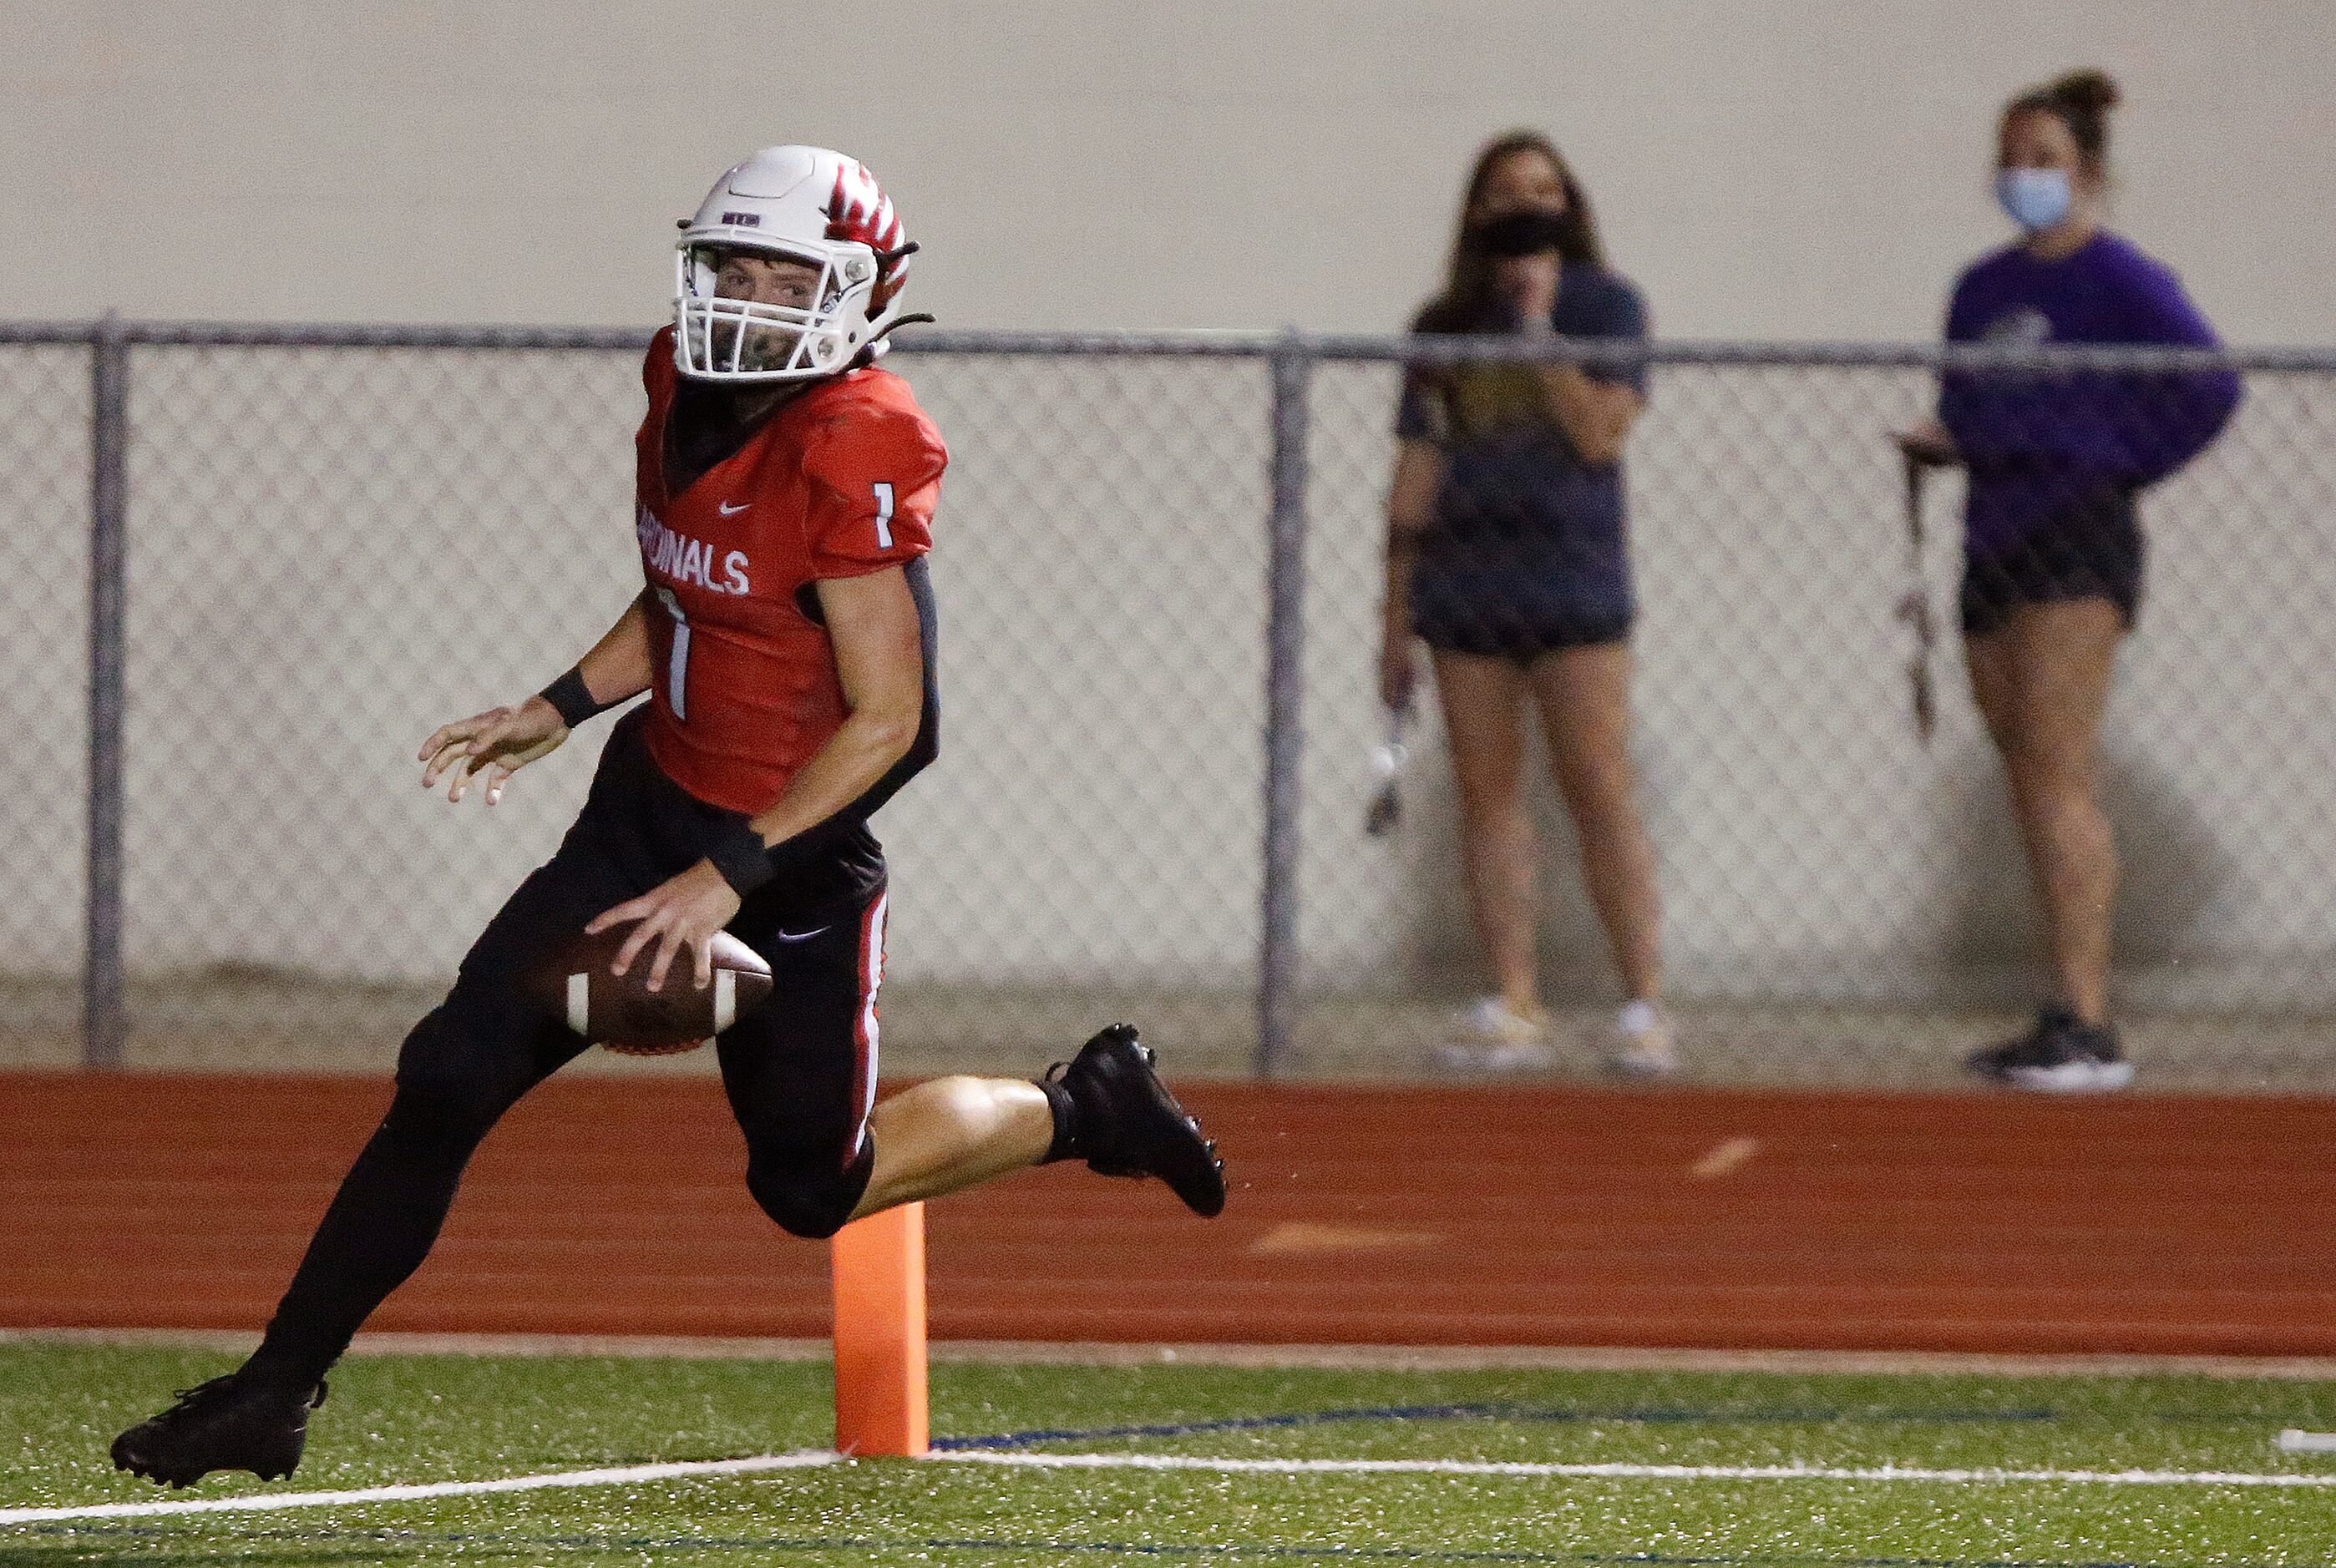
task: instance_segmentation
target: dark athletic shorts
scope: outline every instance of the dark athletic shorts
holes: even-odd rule
[[[2102,597],[2114,604],[2128,631],[2136,621],[2142,591],[2146,551],[2132,489],[2112,485],[2082,497],[2000,554],[1967,553],[1960,603],[1962,630],[1968,637],[1998,631],[2017,606]]]
[[[1551,570],[1533,560],[1509,564],[1492,559],[1451,565],[1429,559],[1420,562],[1410,586],[1414,631],[1433,649],[1527,663],[1556,651],[1623,642],[1629,637],[1636,608],[1627,567]]]
[[[1570,648],[1601,645],[1628,641],[1632,617],[1627,613],[1610,613],[1598,615],[1563,618],[1546,616],[1512,620],[1473,618],[1464,622],[1417,621],[1416,630],[1431,649],[1506,660],[1527,665],[1547,654]]]
[[[728,928],[772,964],[774,994],[715,1040],[725,1092],[750,1148],[750,1183],[769,1207],[768,1191],[800,1191],[813,1209],[849,1208],[866,1184],[871,1152],[863,1136],[876,1082],[878,1036],[875,995],[882,963],[886,894],[881,850],[863,826],[813,867],[779,878],[747,898]],[[520,886],[473,945],[445,1002],[411,1035],[398,1068],[401,1084],[433,1078],[500,1080],[512,1098],[587,1048],[560,1021],[537,1009],[521,978],[601,911],[651,889],[700,859],[706,845],[741,818],[688,795],[657,769],[641,740],[638,711],[618,721],[605,748],[585,806],[557,852]]]

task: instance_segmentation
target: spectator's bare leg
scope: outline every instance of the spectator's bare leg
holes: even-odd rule
[[[1562,650],[1537,660],[1529,673],[1547,738],[1553,777],[1576,829],[1585,884],[1598,913],[1626,994],[1631,1000],[1655,1001],[1660,995],[1660,910],[1654,854],[1639,809],[1629,746],[1631,654],[1627,642]]]
[[[1520,1015],[1533,1016],[1540,1007],[1534,926],[1538,902],[1538,854],[1524,791],[1524,711],[1527,684],[1523,671],[1512,661],[1439,651],[1433,652],[1437,690],[1449,738],[1459,801],[1464,867],[1475,921],[1501,996]]]
[[[2010,794],[2044,918],[2049,957],[2064,1002],[2083,1023],[2107,1021],[2109,934],[2117,867],[2111,829],[2098,799],[2098,750],[2116,651],[2124,631],[2118,612],[2104,598],[2021,605],[1998,631],[1968,641],[1967,654],[1975,697],[2005,764]]]

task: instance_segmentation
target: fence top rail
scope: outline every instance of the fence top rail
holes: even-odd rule
[[[103,318],[77,322],[0,322],[0,344],[89,344],[106,335],[134,345],[203,347],[460,349],[641,352],[655,329],[503,325],[368,324],[362,324],[179,322]]]
[[[1554,363],[1794,368],[1897,368],[1985,371],[2170,373],[2202,370],[2336,373],[2336,348],[2200,348],[2134,344],[2045,344],[2029,346],[1971,344],[1776,343],[1711,340],[1621,340],[1591,338],[1231,332],[1059,333],[987,331],[928,332],[900,340],[902,351],[920,354],[1270,358],[1285,354],[1318,360],[1434,364],[1462,363]]]
[[[2159,345],[1806,343],[1338,334],[1222,330],[1056,332],[959,329],[921,331],[898,340],[901,351],[916,355],[1265,359],[1284,355],[1314,360],[1424,364],[1461,363],[1571,363],[1767,368],[1843,368],[2159,373],[2207,370],[2336,374],[2336,347],[2183,348]],[[87,345],[104,336],[131,344],[164,346],[639,352],[654,329],[636,327],[169,322],[110,317],[83,322],[0,322],[0,345]]]

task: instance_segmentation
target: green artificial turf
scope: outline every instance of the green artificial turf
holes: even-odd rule
[[[770,1475],[245,1514],[0,1525],[0,1564],[248,1563],[271,1565],[460,1561],[504,1563],[1347,1563],[1637,1564],[1662,1568],[1834,1563],[1878,1568],[2029,1564],[2336,1563],[2336,1488],[1325,1474],[1007,1470],[988,1466],[875,1461]],[[2336,1384],[2199,1379],[1486,1371],[1436,1372],[946,1364],[932,1374],[935,1434],[1008,1450],[1213,1456],[1991,1468],[2336,1473],[2336,1457],[2282,1455],[2272,1443],[2282,1427],[2336,1429]],[[461,1479],[820,1447],[830,1436],[828,1371],[823,1363],[521,1357],[365,1357],[343,1366],[297,1477],[263,1489],[248,1477],[214,1477],[186,1494],[162,1494],[106,1467],[110,1436],[229,1359],[157,1348],[0,1344],[0,1509]]]

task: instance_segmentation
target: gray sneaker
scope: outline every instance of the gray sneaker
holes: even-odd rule
[[[1529,1013],[1516,1011],[1499,996],[1484,997],[1453,1021],[1451,1036],[1430,1053],[1431,1065],[1447,1073],[1499,1075],[1543,1071],[1552,1066],[1555,1059],[1547,1016],[1537,1008]]]
[[[1621,1078],[1640,1080],[1661,1079],[1678,1077],[1685,1067],[1677,1044],[1674,1026],[1667,1012],[1656,1004],[1641,1000],[1627,1003],[1619,1012],[1601,1063],[1609,1073]]]

